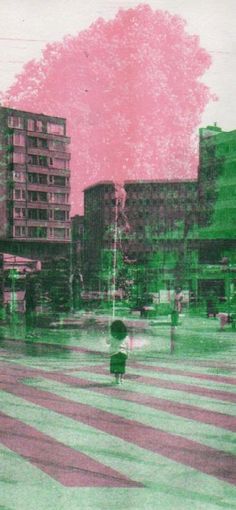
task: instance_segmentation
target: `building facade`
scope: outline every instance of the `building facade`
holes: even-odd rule
[[[199,173],[198,177],[199,195],[198,261],[197,285],[200,296],[207,296],[210,288],[223,302],[227,302],[227,307],[230,307],[230,300],[235,300],[236,284],[236,168],[236,130],[225,132],[219,127],[215,125],[200,129],[199,146]]]
[[[110,181],[102,182],[85,189],[85,239],[84,243],[85,257],[85,277],[88,288],[96,290],[103,290],[110,286],[114,276],[112,252],[116,249],[116,261],[119,267],[119,283],[124,286],[124,282],[131,282],[137,296],[149,291],[156,292],[163,288],[174,288],[177,283],[182,285],[183,275],[183,261],[188,255],[186,245],[186,239],[196,226],[197,218],[197,202],[198,190],[196,181],[179,181],[126,181],[122,189]]]
[[[62,118],[32,113],[4,107],[0,107],[0,184],[1,200],[0,205],[1,221],[0,235],[2,239],[49,241],[69,242],[71,237],[70,228],[70,204],[69,200],[70,186],[70,157],[69,146],[70,140],[66,135],[66,120]]]
[[[193,297],[193,302],[206,300],[210,290],[216,295],[220,307],[229,308],[236,297],[236,131],[224,132],[216,125],[200,129],[199,146],[199,164],[198,179],[190,181],[125,181],[123,188],[123,198],[117,193],[116,186],[112,181],[98,183],[85,189],[85,240],[84,244],[85,258],[85,277],[87,288],[103,290],[107,281],[111,288],[114,278],[113,264],[114,258],[113,253],[116,245],[117,284],[129,280],[138,297],[146,292],[157,292],[182,287]]]

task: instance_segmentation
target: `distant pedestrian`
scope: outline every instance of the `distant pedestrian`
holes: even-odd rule
[[[220,320],[220,328],[222,331],[227,323],[228,325],[230,321],[230,317],[228,313],[222,313],[222,312],[218,314],[218,316]]]
[[[179,313],[183,312],[182,311],[183,298],[183,294],[181,288],[179,288],[176,290],[175,297],[175,310]]]
[[[124,373],[125,375],[126,361],[128,356],[129,348],[129,343],[127,335],[127,329],[125,324],[120,320],[115,320],[111,325],[110,329],[111,337],[107,342],[110,346],[110,355],[111,353],[110,362],[110,373],[114,375],[116,384],[123,383]]]

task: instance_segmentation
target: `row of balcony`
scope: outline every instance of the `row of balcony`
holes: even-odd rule
[[[70,241],[71,235],[70,228],[65,228],[66,226],[61,227],[55,226],[50,226],[50,227],[42,225],[27,225],[28,226],[22,225],[13,225],[12,237],[27,240],[27,239],[52,240],[52,239],[64,241]]]
[[[27,187],[34,190],[33,186],[37,187],[34,189],[38,189],[38,186],[56,187],[70,189],[69,181],[69,177],[64,176],[60,175],[48,175],[48,173],[35,173],[27,172],[29,173],[24,173],[20,171],[14,171],[12,175],[13,181],[19,183],[25,184],[27,181]]]
[[[23,175],[22,179],[26,180],[26,175],[29,173],[34,173],[43,175],[52,175],[63,176],[69,178],[70,176],[70,169],[64,169],[52,167],[45,167],[34,165],[27,165],[19,163],[10,164],[12,163],[8,164],[8,170],[19,173],[23,174]]]
[[[41,138],[43,139],[35,138],[30,138],[26,139],[21,135],[13,135],[8,137],[8,142],[4,149],[9,153],[27,153],[38,155],[42,155],[61,158],[69,160],[71,155],[70,152],[70,146],[64,142],[58,142],[53,139]],[[18,141],[19,136],[22,138]],[[16,141],[16,136],[18,137]]]
[[[48,169],[53,169],[55,168],[61,170],[69,170],[69,154],[67,158],[65,157],[53,157],[45,155],[39,154],[30,154],[23,152],[14,152],[8,155],[8,164],[13,164],[28,165],[41,168],[42,167]]]
[[[58,204],[60,205],[65,204],[69,204],[69,193],[61,192],[60,191],[52,193],[50,192],[39,190],[33,190],[35,189],[30,190],[23,188],[16,188],[18,189],[11,190],[9,194],[9,199],[15,201],[20,201],[38,203]]]
[[[14,220],[25,220],[29,221],[31,220],[44,221],[48,222],[49,221],[55,221],[68,222],[70,221],[69,214],[69,207],[67,210],[59,208],[52,209],[44,208],[27,208],[27,209],[15,207],[13,211],[13,216]]]
[[[40,137],[43,133],[56,136],[62,137],[66,137],[66,125],[64,119],[53,121],[55,120],[46,116],[41,119],[31,116],[27,114],[27,117],[20,112],[19,114],[9,115],[7,122],[8,127],[18,131],[20,130],[31,132],[31,134],[40,135]],[[19,131],[19,135],[21,132]]]

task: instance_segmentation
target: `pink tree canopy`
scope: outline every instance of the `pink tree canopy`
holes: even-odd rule
[[[198,81],[212,61],[209,56],[199,45],[199,37],[185,33],[185,23],[181,18],[162,11],[153,11],[148,5],[140,5],[133,9],[120,10],[113,21],[99,19],[86,30],[74,37],[68,36],[63,41],[47,45],[40,60],[27,63],[5,95],[10,106],[30,111],[65,117],[68,125],[68,134],[71,138],[71,185],[72,215],[82,211],[82,190],[87,186],[102,180],[114,180],[121,183],[126,179],[167,179],[196,177],[198,162],[196,132],[204,109],[211,96],[207,86]]]

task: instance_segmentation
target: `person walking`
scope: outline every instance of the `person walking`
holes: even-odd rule
[[[128,356],[129,348],[129,343],[127,335],[127,326],[120,320],[116,320],[112,322],[110,328],[111,338],[107,342],[110,346],[110,373],[115,375],[115,384],[122,384],[123,382],[126,366],[126,361]]]
[[[181,288],[177,288],[175,295],[175,308],[178,313],[180,313],[182,312],[183,298],[183,294]]]

